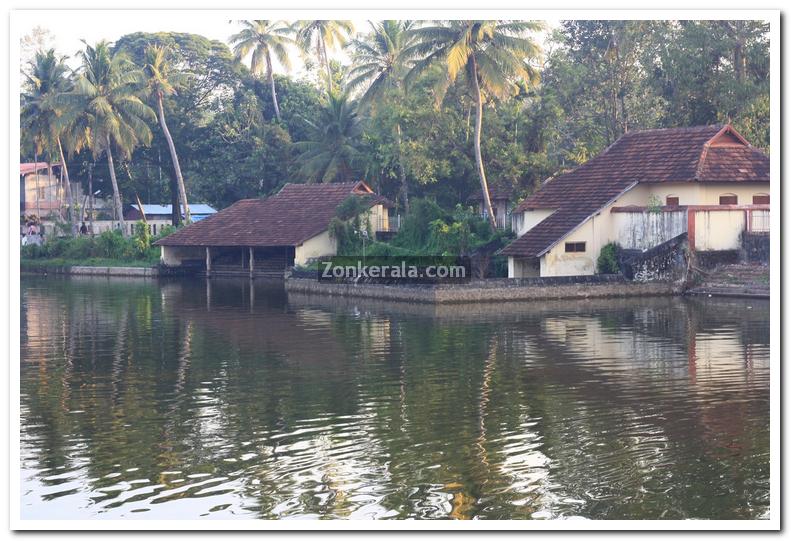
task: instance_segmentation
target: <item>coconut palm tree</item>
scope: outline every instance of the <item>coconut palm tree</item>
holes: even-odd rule
[[[251,61],[251,72],[256,75],[266,74],[271,90],[274,109],[277,120],[281,121],[273,73],[272,58],[273,54],[285,69],[290,70],[291,65],[287,47],[295,42],[292,38],[293,28],[283,21],[256,20],[248,21],[240,21],[243,26],[242,30],[230,37],[236,59],[240,61],[252,52]]]
[[[347,94],[330,93],[327,102],[316,119],[302,119],[309,125],[310,135],[308,140],[295,143],[295,147],[299,154],[297,159],[302,163],[300,173],[313,182],[328,182],[348,180],[352,179],[360,153],[358,149],[363,129],[354,102],[350,101]]]
[[[353,21],[345,20],[307,20],[298,22],[296,28],[296,42],[306,54],[315,49],[318,62],[325,67],[326,73],[328,94],[331,94],[333,89],[331,68],[329,63],[328,50],[338,47],[343,47],[354,30]]]
[[[484,100],[486,96],[497,98],[504,98],[516,92],[518,81],[536,82],[538,74],[527,61],[540,56],[540,47],[527,35],[543,28],[542,23],[530,21],[460,20],[449,21],[437,21],[413,31],[416,41],[405,53],[417,59],[406,80],[411,81],[431,65],[439,63],[447,69],[447,77],[437,95],[441,98],[449,86],[463,73],[469,90],[475,103],[476,115],[474,146],[477,172],[491,228],[496,228],[480,146]]]
[[[364,88],[359,101],[361,108],[375,109],[377,105],[394,95],[403,99],[404,86],[403,80],[408,70],[409,59],[405,53],[414,43],[414,34],[410,32],[414,24],[412,21],[385,20],[378,23],[371,22],[372,32],[364,39],[354,39],[348,44],[352,53],[353,65],[348,74],[347,91],[353,91],[359,88]],[[401,121],[395,125],[399,173],[401,185],[401,191],[405,213],[409,211],[407,179],[401,150],[402,146],[402,136]]]
[[[83,116],[88,136],[87,143],[95,157],[106,155],[111,179],[116,216],[123,234],[127,234],[123,214],[123,208],[114,165],[113,148],[117,149],[128,160],[137,146],[150,144],[152,133],[147,123],[156,121],[157,117],[153,110],[140,99],[139,94],[145,83],[144,73],[133,65],[124,54],[111,52],[109,44],[105,41],[101,41],[94,46],[85,44],[85,49],[78,54],[82,62],[79,75],[72,92],[61,95],[59,102],[68,107],[75,116]]]
[[[146,84],[146,90],[149,97],[155,101],[157,109],[157,114],[162,131],[167,141],[176,177],[180,202],[184,212],[185,223],[190,224],[191,218],[185,184],[175,146],[165,118],[164,103],[164,97],[175,94],[177,88],[184,84],[187,76],[173,69],[168,59],[166,47],[158,45],[150,45],[145,49],[143,72]]]
[[[50,154],[54,151],[58,152],[65,181],[65,191],[72,234],[76,231],[77,216],[75,211],[68,169],[61,140],[66,128],[62,120],[63,112],[55,104],[56,96],[68,90],[70,83],[68,75],[69,70],[65,63],[65,57],[58,57],[53,48],[46,51],[37,51],[33,59],[29,64],[29,69],[24,75],[26,82],[23,95],[21,113],[23,130],[30,135],[35,147],[36,161],[38,161],[38,155],[48,149]]]

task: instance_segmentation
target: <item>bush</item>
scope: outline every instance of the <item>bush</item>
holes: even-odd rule
[[[52,260],[84,263],[101,260],[106,264],[117,262],[143,264],[147,263],[153,265],[159,260],[159,249],[152,245],[152,238],[146,227],[139,223],[134,237],[124,238],[119,231],[106,231],[96,237],[72,237],[48,239],[42,246],[32,245],[26,245],[21,248],[21,257],[25,260]],[[168,234],[173,231],[167,231],[162,236]]]
[[[96,255],[99,257],[115,259],[123,259],[128,251],[125,245],[126,241],[120,231],[114,230],[103,231],[95,240],[97,251]]]
[[[597,260],[597,272],[600,274],[615,274],[620,273],[620,267],[619,263],[620,255],[620,247],[615,243],[607,243],[601,250]]]
[[[405,216],[400,230],[397,235],[393,240],[393,244],[403,248],[412,249],[417,249],[424,246],[428,238],[430,231],[430,224],[439,219],[447,219],[448,213],[435,202],[427,199],[412,199],[410,203],[410,212]]]

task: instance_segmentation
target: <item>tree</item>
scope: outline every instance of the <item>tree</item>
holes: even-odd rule
[[[241,60],[251,53],[251,72],[256,75],[265,73],[271,89],[273,106],[277,120],[281,121],[273,72],[272,59],[273,54],[284,68],[289,70],[291,66],[287,47],[293,43],[291,36],[293,29],[283,21],[256,20],[250,21],[239,21],[245,27],[239,32],[228,39],[234,46],[234,53],[237,60]]]
[[[406,53],[415,37],[410,32],[414,22],[386,20],[376,24],[372,23],[372,33],[365,39],[356,39],[349,43],[353,54],[353,65],[348,75],[349,79],[347,85],[349,92],[364,86],[360,101],[360,107],[373,109],[390,97],[402,98],[403,80],[408,70],[408,58]],[[409,211],[407,179],[402,150],[402,126],[399,118],[395,125],[398,168],[405,213]]]
[[[21,67],[23,68],[35,60],[36,54],[42,51],[48,51],[54,47],[55,37],[49,29],[38,25],[29,30],[31,31],[20,38],[20,55]]]
[[[146,49],[151,45],[166,47],[169,53],[169,61],[173,68],[186,76],[177,93],[164,100],[164,107],[169,129],[175,144],[184,176],[190,180],[190,198],[194,201],[206,197],[199,187],[205,184],[205,161],[204,130],[242,89],[252,81],[247,68],[235,60],[231,51],[225,43],[194,34],[171,32],[146,33],[137,32],[122,36],[115,42],[114,51],[124,52],[138,67],[145,64]],[[168,144],[161,130],[155,130],[150,147],[138,147],[131,162],[127,164],[135,174],[135,181],[127,182],[127,194],[130,190],[147,194],[149,201],[159,202],[169,200],[172,206],[172,224],[176,226],[182,222],[178,184],[174,169],[166,165],[166,158],[169,153]],[[221,153],[228,149],[215,149]],[[217,182],[216,176],[211,182]]]
[[[647,85],[664,100],[661,122],[663,126],[684,126],[731,122],[757,147],[768,148],[769,140],[768,104],[769,84],[768,24],[758,21],[670,21],[648,34],[655,42],[649,58],[645,63],[651,68],[646,79]]]
[[[26,90],[22,97],[23,104],[21,113],[23,128],[32,135],[37,155],[46,148],[51,155],[53,148],[58,153],[65,179],[65,191],[72,233],[76,230],[76,215],[68,168],[61,139],[70,126],[63,119],[64,113],[56,104],[57,96],[69,90],[68,68],[65,63],[65,58],[57,56],[53,48],[46,51],[38,51],[29,65],[29,71],[25,73],[26,81]]]
[[[495,216],[491,204],[481,151],[481,136],[484,93],[490,96],[504,98],[518,91],[517,81],[537,81],[537,72],[526,62],[539,56],[540,48],[534,41],[524,36],[529,32],[541,29],[542,23],[525,21],[480,21],[457,20],[453,21],[438,21],[431,25],[414,29],[416,44],[408,48],[407,53],[419,58],[408,75],[408,79],[413,79],[434,63],[440,62],[447,70],[447,78],[438,95],[443,95],[448,85],[454,82],[460,73],[465,74],[468,87],[474,100],[476,110],[474,144],[477,170],[490,225],[496,230]]]
[[[346,43],[349,35],[354,32],[354,26],[351,20],[307,20],[298,22],[296,34],[296,42],[306,54],[315,49],[317,60],[325,68],[326,74],[327,93],[331,94],[333,90],[333,80],[328,53],[328,49],[343,47]]]
[[[357,112],[356,104],[349,99],[347,94],[330,93],[327,103],[315,120],[304,119],[310,128],[310,135],[308,140],[295,143],[295,148],[299,154],[296,159],[302,163],[299,172],[311,182],[327,182],[351,180],[361,156],[359,148],[363,127]]]
[[[145,62],[143,69],[147,88],[147,93],[156,103],[160,126],[167,141],[172,162],[178,185],[179,199],[184,212],[184,219],[187,224],[191,222],[191,218],[185,184],[175,146],[165,118],[164,101],[165,96],[176,94],[176,89],[182,85],[185,79],[183,74],[173,70],[167,56],[168,52],[164,46],[152,45],[146,49]]]
[[[113,147],[119,150],[122,156],[130,159],[136,147],[148,144],[153,136],[146,121],[156,121],[156,113],[137,96],[144,82],[144,74],[132,64],[123,53],[111,53],[109,45],[106,41],[101,41],[94,46],[87,45],[79,54],[82,64],[74,90],[61,96],[60,103],[85,116],[89,136],[88,143],[94,157],[106,155],[112,186],[115,211],[122,233],[127,234],[124,221],[122,201],[116,176],[113,154]]]

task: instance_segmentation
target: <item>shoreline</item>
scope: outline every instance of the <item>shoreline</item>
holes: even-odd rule
[[[542,283],[536,280],[513,281],[504,279],[496,279],[472,282],[467,284],[428,286],[373,284],[355,284],[320,282],[314,278],[288,277],[283,281],[286,292],[333,297],[374,299],[389,301],[429,304],[460,304],[502,302],[516,302],[575,299],[655,297],[683,295],[688,296],[757,299],[769,299],[769,293],[748,287],[725,288],[700,286],[685,290],[680,283],[667,281],[635,282],[612,278],[600,281],[576,277]],[[170,273],[163,273],[159,267],[112,266],[86,266],[82,265],[62,266],[29,266],[22,264],[20,274],[78,276],[151,278],[170,277]]]
[[[290,293],[312,294],[328,296],[367,298],[391,301],[438,304],[454,304],[496,302],[530,301],[568,299],[643,297],[670,296],[683,293],[680,284],[669,282],[652,282],[640,283],[621,280],[610,280],[602,282],[586,281],[562,283],[534,284],[500,281],[487,283],[483,282],[457,285],[418,287],[383,285],[352,284],[320,282],[315,279],[289,277],[285,281],[286,291]]]
[[[24,273],[40,275],[54,274],[65,275],[100,276],[134,277],[151,278],[156,278],[162,275],[158,267],[109,266],[56,266],[36,265],[28,266],[23,263],[20,268],[20,273]]]

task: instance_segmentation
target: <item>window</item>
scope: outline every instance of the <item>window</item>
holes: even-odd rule
[[[770,196],[767,194],[754,194],[752,200],[753,204],[769,205],[770,201]]]
[[[679,206],[679,197],[677,196],[667,196],[666,199],[666,206],[676,207]]]
[[[565,252],[567,253],[586,252],[586,242],[566,242],[565,245]]]
[[[734,194],[722,194],[719,198],[719,205],[738,205],[738,197]]]

